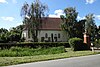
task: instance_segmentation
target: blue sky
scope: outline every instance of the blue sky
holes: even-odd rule
[[[60,17],[58,16],[63,15],[63,10],[68,7],[76,7],[76,11],[78,12],[78,21],[80,18],[80,20],[85,18],[86,15],[90,13],[93,13],[95,17],[95,22],[98,27],[100,24],[100,0],[40,0],[41,2],[47,4],[49,9],[48,15],[50,16],[48,17]],[[23,4],[24,2],[25,4],[25,1],[29,3],[30,4],[32,2],[34,2],[34,0],[0,0],[0,28],[4,28],[9,29],[12,27],[18,26],[18,25],[22,24],[22,17],[20,15],[21,8]]]

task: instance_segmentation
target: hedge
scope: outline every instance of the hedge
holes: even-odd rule
[[[70,47],[69,43],[67,42],[22,42],[18,43],[0,43],[0,48],[3,49],[8,48],[8,49],[14,46],[17,47],[15,46],[20,47],[27,47],[36,48],[41,47],[42,48],[55,47],[62,46],[66,47]]]
[[[69,39],[69,42],[70,46],[73,51],[84,50],[88,49],[88,45],[84,43],[83,44],[83,40],[79,38],[73,38]]]

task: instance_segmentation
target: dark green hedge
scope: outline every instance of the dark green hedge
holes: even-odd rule
[[[62,46],[66,47],[70,47],[68,42],[40,42],[42,43],[36,42],[22,42],[20,43],[0,43],[0,48],[2,49],[9,48],[14,46],[21,47],[29,47],[36,48],[41,47],[42,48],[55,47]]]
[[[83,44],[83,40],[79,38],[73,38],[69,39],[69,42],[70,46],[73,51],[84,50],[88,49],[88,45],[84,43]]]

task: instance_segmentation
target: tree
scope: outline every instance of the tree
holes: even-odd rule
[[[81,20],[76,23],[75,22],[75,26],[74,29],[75,27],[74,36],[82,39],[83,39],[83,33],[85,32],[85,28],[84,28],[86,20],[84,19],[82,20]]]
[[[18,43],[21,39],[21,36],[23,28],[24,25],[20,25],[16,27],[12,27],[8,33],[8,37],[9,41],[13,42],[11,41],[17,41]]]
[[[92,40],[94,39],[96,30],[96,25],[94,21],[94,15],[93,14],[90,14],[86,15],[85,19],[86,17],[85,28],[85,32],[89,34]]]
[[[96,29],[95,40],[99,40],[100,38],[100,27],[99,25]]]
[[[4,28],[1,28],[0,30],[0,34],[8,32],[8,30]]]
[[[61,26],[62,30],[66,31],[67,35],[68,33],[69,38],[70,38],[74,37],[74,33],[73,33],[75,30],[75,23],[77,22],[76,18],[77,19],[78,12],[76,12],[76,9],[72,7],[68,7],[70,8],[67,8],[64,10],[65,16],[63,15],[61,16],[62,22]]]
[[[8,31],[7,29],[3,28],[1,28],[0,31],[0,43],[1,43],[4,42],[2,43],[8,42],[6,35]]]
[[[26,25],[29,33],[29,35],[32,35],[32,37],[35,42],[38,41],[37,35],[38,36],[39,27],[41,27],[42,19],[43,16],[44,18],[45,14],[46,9],[47,11],[47,6],[43,4],[38,0],[34,1],[36,2],[31,3],[31,5],[30,5],[26,2],[22,7],[21,12],[21,16],[23,16],[23,20],[25,20],[23,22],[25,23],[25,27]]]
[[[12,27],[9,31],[7,29],[3,28],[0,29],[0,43],[15,42],[14,41],[18,42],[21,41],[21,34],[23,29],[23,25],[20,25],[16,27]]]

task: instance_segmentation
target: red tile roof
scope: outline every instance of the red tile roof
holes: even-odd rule
[[[42,18],[42,26],[38,29],[43,30],[61,30],[60,26],[61,20],[60,18],[55,18],[45,17],[47,18]],[[24,30],[27,29],[27,24],[24,29]]]
[[[42,21],[42,28],[41,26],[40,30],[61,30],[60,26],[61,20],[60,18],[44,18]]]

